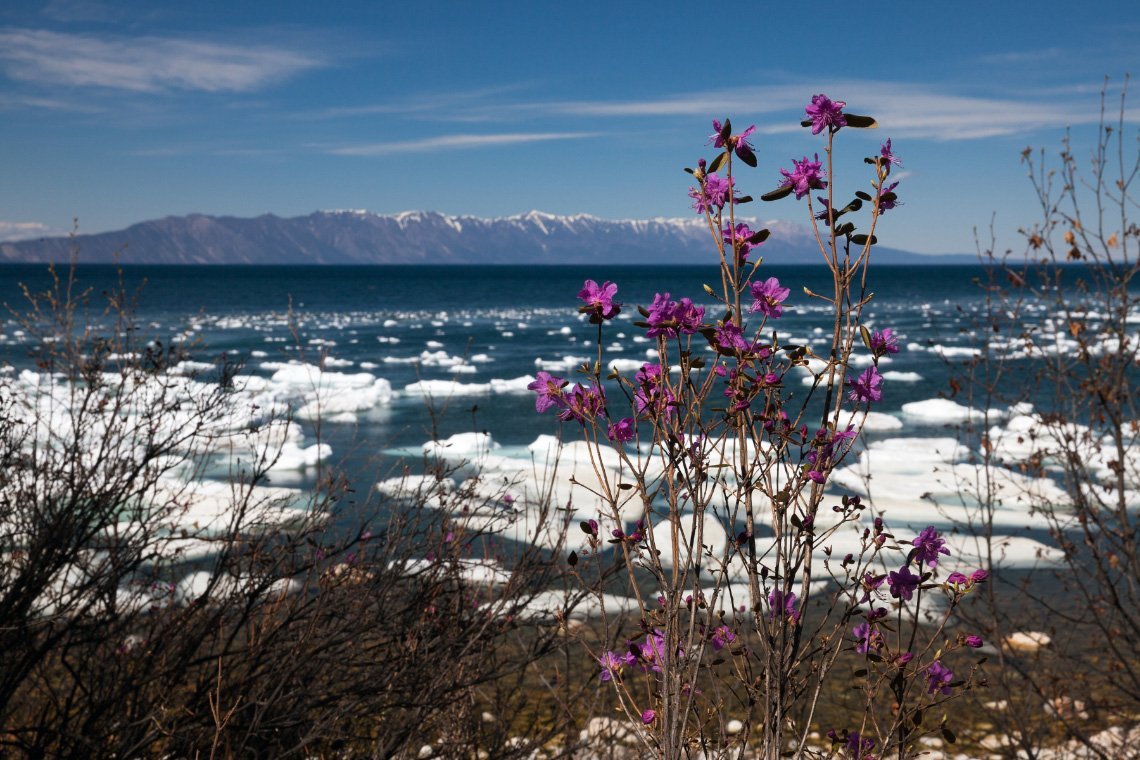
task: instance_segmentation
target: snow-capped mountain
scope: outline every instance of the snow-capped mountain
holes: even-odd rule
[[[143,222],[118,232],[0,243],[0,261],[17,262],[67,261],[74,246],[83,263],[212,264],[683,264],[710,262],[714,253],[712,233],[702,216],[685,219],[609,220],[583,214],[562,216],[537,211],[506,217],[484,218],[417,211],[382,216],[361,210],[330,210],[286,219],[269,214],[253,218],[219,217],[195,214]],[[809,230],[789,222],[746,220],[754,230],[767,227],[773,234],[758,252],[770,263],[814,263],[821,260]],[[877,247],[876,259],[884,263],[945,263],[948,257],[928,257]]]

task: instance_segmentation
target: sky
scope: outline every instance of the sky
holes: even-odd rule
[[[1020,155],[1027,146],[1055,152],[1069,127],[1078,157],[1088,155],[1106,76],[1113,110],[1126,74],[1140,75],[1140,1],[736,3],[502,0],[315,2],[8,0],[0,12],[0,239],[121,229],[144,220],[188,213],[297,216],[322,209],[421,210],[489,217],[541,211],[625,219],[691,216],[686,167],[717,153],[707,142],[712,119],[730,117],[737,131],[754,123],[758,169],[739,168],[738,188],[756,196],[776,187],[792,159],[822,153],[826,139],[798,126],[806,104],[819,92],[879,121],[877,130],[843,130],[835,136],[835,189],[845,195],[866,187],[871,178],[863,161],[888,137],[904,164],[893,176],[902,205],[885,215],[878,232],[882,244],[927,254],[975,251],[975,228],[988,240],[991,220],[1001,246],[1016,244],[1016,230],[1041,217]],[[805,222],[807,202],[791,199],[746,207],[748,216]],[[1133,84],[1127,118],[1133,131],[1140,120],[1140,87]]]

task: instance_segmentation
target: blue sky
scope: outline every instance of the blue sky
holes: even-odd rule
[[[777,3],[581,2],[245,2],[198,0],[192,3],[16,0],[0,10],[0,239],[68,230],[76,217],[82,232],[111,231],[145,219],[190,213],[293,216],[327,208],[365,208],[382,214],[417,209],[491,217],[537,210],[615,218],[691,215],[683,167],[714,154],[705,144],[712,118],[729,116],[739,128],[756,122],[760,166],[739,178],[740,188],[757,195],[778,185],[778,168],[823,148],[823,139],[797,126],[804,106],[817,91],[848,102],[848,110],[878,117],[880,130],[838,134],[836,186],[849,193],[866,181],[861,160],[889,136],[904,163],[898,194],[905,205],[886,216],[880,239],[889,246],[930,253],[973,251],[973,227],[987,228],[993,213],[1003,242],[1014,245],[1013,230],[1034,220],[1034,200],[1018,156],[1027,145],[1055,148],[1068,125],[1081,152],[1098,116],[1099,93],[1106,74],[1118,88],[1126,72],[1140,75],[1140,2]],[[789,200],[747,209],[756,216],[802,221],[806,206]],[[1140,91],[1128,118],[1140,115]]]

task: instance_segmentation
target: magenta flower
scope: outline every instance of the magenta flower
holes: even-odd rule
[[[781,589],[773,589],[769,594],[768,599],[770,606],[770,619],[774,621],[778,616],[795,622],[799,620],[799,612],[796,608],[797,597],[795,593],[789,591],[786,595]]]
[[[846,101],[833,101],[823,94],[813,95],[811,104],[805,107],[805,112],[811,121],[812,134],[816,135],[825,129],[835,132],[848,124],[841,109],[846,106]]]
[[[775,276],[763,282],[756,281],[751,284],[751,294],[755,300],[749,311],[754,313],[758,311],[768,317],[779,318],[783,312],[783,302],[790,296],[790,289],[781,287],[779,281]]]
[[[598,662],[602,669],[600,680],[606,682],[613,680],[620,681],[620,677],[627,667],[631,666],[636,660],[632,654],[627,653],[623,655],[618,655],[612,651],[606,651],[598,658]]]
[[[927,526],[912,542],[914,548],[914,558],[919,568],[924,562],[931,568],[936,567],[940,555],[950,556],[950,552],[945,546],[945,539],[941,538],[934,526]]]
[[[825,189],[828,183],[822,179],[823,174],[822,163],[816,153],[814,162],[810,160],[805,156],[802,161],[793,160],[793,170],[779,169],[784,178],[781,187],[790,187],[794,190],[797,200],[808,194],[814,189]]]
[[[973,583],[981,583],[988,579],[989,575],[989,572],[983,569],[978,569],[971,574],[970,579]]]
[[[883,330],[872,333],[870,341],[870,347],[873,353],[877,358],[887,354],[895,354],[899,352],[899,347],[897,343],[897,338],[892,328],[884,328]]]
[[[640,667],[646,672],[662,672],[661,663],[665,660],[666,650],[666,641],[664,633],[658,630],[647,635],[642,645],[637,648],[641,663]]]
[[[715,330],[714,335],[715,346],[723,353],[731,354],[749,350],[750,344],[744,339],[742,329],[732,322],[727,322]]]
[[[559,377],[553,376],[544,371],[539,371],[536,375],[536,380],[526,386],[528,390],[536,391],[537,395],[535,403],[537,413],[543,413],[552,407],[565,407],[566,403],[564,396],[563,388],[567,385],[567,381]]]
[[[854,379],[848,378],[847,383],[851,389],[848,394],[851,401],[858,403],[864,402],[868,403],[881,401],[882,397],[881,385],[884,379],[872,365],[866,369],[859,377]]]
[[[966,645],[971,648],[980,648],[984,642],[982,637],[978,635],[968,635],[965,640]]]
[[[752,148],[747,139],[756,129],[755,125],[751,125],[743,132],[737,135],[732,135],[726,140],[722,137],[723,125],[719,120],[714,119],[712,123],[715,132],[709,137],[709,141],[717,148],[727,147],[733,150],[740,159],[751,166],[756,167],[756,159]]]
[[[731,631],[727,625],[721,625],[714,630],[710,640],[714,650],[718,651],[729,645],[736,639],[736,635]]]
[[[879,634],[869,622],[862,622],[852,629],[852,634],[855,638],[855,651],[861,654],[865,654],[871,651],[872,641]]]
[[[880,164],[886,168],[888,174],[892,165],[902,166],[901,160],[892,152],[891,143],[891,139],[888,138],[881,146],[880,154],[881,158]]]
[[[723,178],[716,174],[711,174],[706,177],[705,184],[705,193],[710,204],[718,208],[722,208],[728,201],[732,194],[733,188],[733,180],[729,178]]]
[[[881,188],[881,192],[879,198],[879,209],[880,213],[893,209],[897,206],[903,205],[897,198],[895,190],[899,183],[895,182],[888,186]]]
[[[892,597],[898,598],[905,601],[909,601],[920,583],[921,577],[912,573],[908,566],[904,566],[898,571],[888,573],[888,583]]]
[[[971,582],[969,578],[960,572],[955,571],[949,574],[946,581],[948,584],[955,585],[969,585]]]
[[[722,231],[722,237],[725,245],[736,251],[738,264],[746,260],[751,250],[763,243],[754,244],[747,241],[754,233],[746,223],[738,223],[734,227],[726,226]]]
[[[954,680],[954,675],[953,671],[942,665],[940,661],[935,661],[928,666],[926,676],[928,680],[928,693],[932,694],[938,692],[944,695],[951,694],[950,683]]]
[[[633,440],[636,434],[636,427],[633,418],[626,417],[615,423],[610,423],[607,433],[608,440],[624,443]]]
[[[564,397],[564,407],[557,415],[564,421],[574,420],[584,425],[588,421],[595,418],[604,411],[605,405],[604,391],[599,387],[591,386],[575,385],[571,393]]]
[[[649,326],[646,336],[651,338],[661,336],[669,338],[676,337],[680,334],[693,334],[699,329],[704,315],[704,308],[695,306],[689,298],[683,298],[678,302],[669,301],[670,293],[657,293],[648,309],[649,313],[646,320]]]
[[[652,709],[645,709],[642,714],[641,717],[643,724],[647,725],[652,724],[655,719],[656,715],[655,711]]]
[[[849,733],[845,742],[845,749],[848,760],[874,760],[873,756],[867,753],[874,749],[876,742],[873,738],[864,738],[858,731],[853,731]]]
[[[613,301],[618,289],[617,284],[607,281],[601,287],[593,280],[586,280],[583,287],[577,297],[585,303],[579,307],[579,312],[589,314],[591,324],[599,324],[616,316],[621,310],[621,304]]]

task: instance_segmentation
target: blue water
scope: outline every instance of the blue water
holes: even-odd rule
[[[585,278],[616,281],[626,313],[636,317],[636,304],[647,305],[658,291],[688,297],[709,307],[707,318],[719,317],[701,285],[719,283],[717,269],[697,267],[125,267],[121,282],[138,297],[135,315],[138,337],[181,345],[194,361],[211,362],[223,356],[242,362],[249,374],[273,375],[261,364],[301,359],[311,363],[332,358],[338,372],[367,372],[390,381],[396,391],[423,378],[479,383],[534,374],[537,360],[596,355],[597,329],[578,318],[576,295]],[[895,328],[902,344],[970,347],[972,322],[984,296],[977,282],[986,273],[979,267],[922,267],[880,267],[872,271],[867,291],[875,293],[866,312],[869,325]],[[324,425],[320,433],[348,469],[364,480],[379,474],[393,463],[392,449],[415,447],[432,436],[433,424],[422,397],[399,394],[388,407],[351,425]],[[486,430],[503,445],[525,445],[542,433],[556,432],[559,423],[552,415],[536,416],[530,394],[453,397],[436,423],[435,434]],[[781,343],[826,339],[828,305],[806,298],[803,287],[827,294],[831,287],[823,267],[765,267],[763,277],[777,276],[792,292],[784,319],[769,324],[780,329]],[[951,369],[963,359],[945,359],[929,350],[903,350],[886,369],[921,374],[921,382],[886,382],[880,412],[897,412],[901,404],[948,393]],[[121,279],[113,267],[79,267],[77,292],[87,290],[87,318],[109,324],[101,310]],[[22,309],[21,282],[36,292],[51,282],[43,266],[0,266],[0,301],[17,310]],[[30,366],[38,341],[9,317],[0,340],[0,359],[17,367]],[[606,357],[644,360],[651,344],[633,341],[642,332],[629,321],[617,320],[605,327],[604,345],[620,345],[620,351],[606,350]],[[425,349],[465,358],[483,354],[489,361],[473,362],[475,373],[455,374],[446,368],[384,361],[417,358]]]

